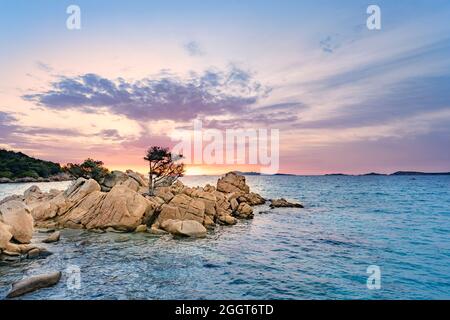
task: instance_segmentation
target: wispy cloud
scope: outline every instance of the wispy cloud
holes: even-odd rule
[[[213,115],[236,114],[244,111],[268,93],[269,89],[254,79],[253,75],[236,67],[230,67],[227,71],[208,70],[200,74],[191,72],[189,77],[182,78],[171,74],[166,71],[161,75],[142,79],[135,81],[128,81],[122,78],[110,79],[94,74],[86,74],[74,77],[62,77],[51,84],[51,89],[47,91],[24,95],[23,99],[35,102],[42,106],[52,109],[77,109],[87,112],[95,112],[105,109],[113,113],[124,115],[131,119],[142,120],[159,120],[168,119],[182,121],[189,121],[200,116]]]
[[[36,61],[36,66],[42,71],[49,73],[53,71],[53,68],[48,64],[41,61]]]
[[[198,42],[194,41],[190,41],[188,42],[183,44],[183,47],[190,56],[201,56],[205,55],[205,53]]]

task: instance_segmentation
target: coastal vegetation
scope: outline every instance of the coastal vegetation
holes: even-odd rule
[[[0,178],[8,179],[12,180],[22,178],[32,178],[36,179],[41,178],[48,178],[55,175],[63,173],[63,171],[60,164],[49,161],[40,160],[29,156],[21,152],[17,152],[0,149]]]
[[[153,196],[154,192],[155,186],[159,184],[164,181],[166,181],[166,185],[172,185],[178,178],[183,176],[184,172],[185,172],[183,163],[178,163],[179,160],[183,158],[183,154],[174,154],[170,152],[168,148],[164,148],[157,146],[153,146],[147,150],[147,154],[143,159],[149,162],[149,194]]]
[[[98,182],[102,182],[104,178],[109,175],[109,170],[105,167],[103,162],[98,160],[94,160],[90,158],[85,160],[81,164],[77,164],[69,163],[63,167],[63,170],[68,173],[75,178],[93,179]]]

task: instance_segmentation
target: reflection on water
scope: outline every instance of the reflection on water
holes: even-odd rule
[[[23,261],[0,267],[0,297],[4,297],[11,282],[28,275],[55,270],[63,271],[70,265],[79,266],[81,271],[81,289],[69,290],[66,285],[67,274],[57,286],[26,295],[24,299],[296,299],[337,299],[450,298],[450,245],[448,239],[450,232],[450,177],[417,177],[415,181],[407,177],[267,177],[247,176],[251,189],[269,198],[281,196],[305,202],[306,209],[269,209],[264,205],[257,210],[270,213],[255,214],[255,219],[230,227],[218,227],[204,239],[173,239],[169,234],[161,237],[145,234],[98,234],[75,230],[63,230],[60,243],[43,245],[55,254],[43,260]],[[366,286],[366,268],[374,264],[380,266],[382,275],[381,290],[368,290]],[[185,177],[182,181],[192,186],[216,183],[217,177]],[[0,185],[0,196],[23,192],[29,185]],[[40,184],[41,189],[60,188],[65,187],[64,183]],[[33,242],[39,243],[46,235],[37,232]]]

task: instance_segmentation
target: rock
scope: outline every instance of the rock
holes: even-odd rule
[[[164,235],[168,233],[168,232],[155,226],[156,225],[152,225],[152,227],[147,231],[150,233],[156,235]]]
[[[56,230],[52,228],[48,229],[38,229],[37,232],[42,233],[54,233]]]
[[[143,187],[147,187],[149,186],[148,182],[144,176],[136,172],[130,171],[132,170],[127,170],[126,173],[127,175],[136,181],[139,185],[139,186]]]
[[[244,202],[242,203],[240,203],[236,211],[235,210],[235,215],[240,218],[249,219],[253,218],[253,208],[248,204]]]
[[[139,233],[144,232],[148,231],[147,230],[147,225],[138,225],[140,226],[136,227],[135,232]]]
[[[195,190],[192,194],[191,196],[204,203],[205,209],[205,214],[209,216],[210,216],[211,220],[215,215],[216,211],[215,205],[217,200],[215,195],[211,193],[206,192],[202,190]]]
[[[228,214],[222,214],[217,217],[217,219],[220,224],[229,225],[235,225],[237,223],[237,219]]]
[[[78,178],[64,193],[64,194],[70,201],[75,202],[82,200],[85,197],[89,194],[93,193],[94,192],[99,192],[101,189],[100,185],[93,179],[91,179],[87,180],[83,178]]]
[[[102,229],[92,229],[89,231],[100,234],[106,233],[106,231]]]
[[[30,243],[33,234],[34,228],[34,221],[29,209],[24,203],[16,200],[15,200],[0,204],[0,214],[4,223],[12,227],[11,232],[14,239],[20,243]]]
[[[32,259],[43,258],[53,254],[44,248],[33,248],[27,253],[27,257],[28,259]]]
[[[30,187],[24,192],[24,198],[26,199],[35,198],[39,198],[42,194],[42,192],[38,186],[34,185]]]
[[[169,219],[178,220],[194,220],[202,224],[204,220],[205,212],[205,206],[203,202],[192,198],[184,194],[178,194],[172,199],[168,205],[163,205],[161,212],[158,217],[157,221],[161,224],[165,220]]]
[[[177,181],[172,185],[170,187],[170,192],[174,194],[174,195],[182,193],[185,188],[186,188],[182,182],[181,181]]]
[[[29,259],[33,259],[39,257],[40,253],[40,250],[38,248],[34,248],[36,249],[33,249],[29,251],[27,256]]]
[[[4,251],[3,249],[2,254],[12,257],[20,257],[21,255],[21,253],[20,252],[5,250]]]
[[[220,178],[217,183],[217,190],[221,192],[227,193],[231,193],[235,192],[247,194],[249,193],[249,187],[246,183],[245,177],[241,175],[239,175],[234,172],[230,172],[225,175],[225,176]]]
[[[13,183],[14,181],[8,178],[3,177],[1,178],[0,179],[0,183]]]
[[[125,235],[122,235],[117,238],[113,240],[115,241],[113,242],[118,242],[118,243],[122,242],[126,242],[130,240],[130,238],[129,237]]]
[[[20,201],[24,201],[24,197],[19,195],[13,195],[9,196],[0,200],[0,205],[7,202],[14,200]]]
[[[210,185],[211,184],[208,184],[203,188],[205,192],[212,193],[217,190],[216,189],[215,187]]]
[[[0,250],[5,250],[8,246],[13,236],[11,232],[12,228],[11,226],[7,225],[0,221]]]
[[[158,197],[163,199],[165,203],[168,203],[174,198],[174,194],[169,190],[172,190],[168,187],[160,187],[155,190],[155,195]]]
[[[303,204],[299,203],[295,203],[289,202],[287,200],[283,198],[279,199],[273,199],[269,201],[271,201],[270,208],[282,208],[280,207],[289,208],[304,208]]]
[[[12,288],[8,294],[6,298],[12,298],[16,297],[44,288],[50,287],[56,285],[60,281],[61,277],[61,271],[52,273],[34,276],[17,282],[12,285]]]
[[[127,231],[125,230],[119,230],[111,227],[107,227],[105,231],[107,232],[118,233],[124,233]]]
[[[120,171],[113,171],[107,176],[106,176],[102,183],[102,186],[106,187],[109,190],[119,183],[126,181],[128,178],[127,174],[124,173]]]
[[[242,195],[239,198],[239,202],[246,202],[252,206],[260,205],[265,204],[266,200],[263,197],[256,193],[250,192],[250,193]]]
[[[48,237],[41,242],[48,243],[52,243],[56,242],[60,240],[60,233],[61,232],[57,231],[53,233]]]
[[[239,205],[238,201],[237,200],[233,198],[233,199],[230,200],[230,203],[232,211],[236,211]]]
[[[140,188],[139,183],[135,180],[133,178],[129,178],[123,182],[118,183],[116,186],[119,185],[124,186],[136,192],[138,192]]]
[[[71,228],[104,229],[110,227],[132,231],[141,224],[151,206],[151,202],[138,193],[123,185],[116,185],[107,193],[100,191],[100,185],[93,180],[78,179],[64,194],[59,195],[53,199],[40,205],[32,210],[32,213],[39,225],[47,220],[51,220],[65,227]]]
[[[201,237],[205,237],[207,232],[206,228],[200,223],[196,221],[192,220],[172,220],[170,219],[165,221],[161,224],[161,228],[175,235],[181,236],[194,237],[200,238]]]
[[[215,227],[215,223],[213,219],[214,218],[207,215],[205,215],[204,218],[203,224],[206,228],[211,229],[213,229]]]

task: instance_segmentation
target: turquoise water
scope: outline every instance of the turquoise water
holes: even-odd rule
[[[304,202],[306,209],[279,209],[269,210],[267,206],[260,207],[254,219],[231,227],[218,227],[203,240],[174,239],[170,236],[159,237],[143,234],[94,234],[83,231],[64,230],[60,243],[44,245],[55,254],[43,260],[23,261],[7,266],[0,266],[0,298],[4,298],[11,282],[28,275],[54,270],[64,271],[71,264],[81,269],[81,281],[79,289],[67,288],[67,273],[57,286],[27,295],[23,299],[450,299],[450,176],[380,176],[348,177],[344,176],[310,177],[278,176],[269,177],[247,176],[248,181],[252,189],[266,197],[284,197]],[[368,275],[366,271],[369,265],[378,265],[381,271],[381,289],[369,290],[366,285]],[[215,183],[217,177],[184,177],[184,183],[194,186]],[[24,186],[0,185],[0,197]],[[46,235],[36,234],[34,241],[39,242]]]

